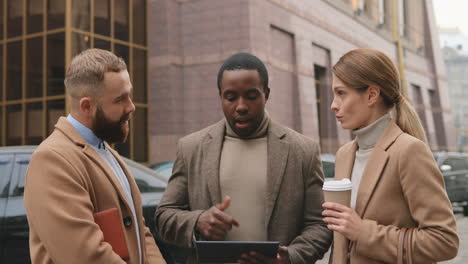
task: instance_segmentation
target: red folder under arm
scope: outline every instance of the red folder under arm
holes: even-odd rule
[[[94,220],[99,226],[104,235],[104,241],[108,243],[112,246],[113,251],[120,256],[123,260],[128,261],[130,257],[126,242],[119,212],[117,208],[112,208],[94,214]]]

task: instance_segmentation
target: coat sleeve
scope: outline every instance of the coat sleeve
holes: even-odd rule
[[[79,172],[68,160],[53,150],[39,150],[34,153],[27,171],[24,201],[29,225],[37,234],[54,263],[68,263],[72,264],[87,263],[103,264],[114,263],[126,264],[118,255],[114,253],[110,244],[106,243],[99,227],[94,221],[93,214],[93,205],[90,199],[86,184]]]
[[[181,247],[193,247],[193,240],[195,227],[199,217],[203,210],[196,210],[192,211],[190,207],[188,188],[188,172],[183,155],[182,146],[182,142],[179,141],[177,153],[173,168],[173,172],[160,204],[155,213],[155,219],[156,227],[163,240]]]
[[[144,226],[144,238],[146,250],[146,255],[145,264],[165,264],[166,262],[161,253],[155,242],[154,238],[151,232],[148,227]]]
[[[300,233],[291,243],[288,248],[291,263],[315,263],[316,260],[321,259],[330,247],[332,240],[332,233],[327,227],[321,214],[323,210],[322,205],[324,200],[322,188],[324,179],[318,144],[311,143],[312,148],[306,154],[307,158],[303,171],[305,195],[304,200],[304,207],[303,222],[304,224]]]
[[[399,152],[399,175],[403,193],[413,220],[418,225],[414,229],[411,244],[414,263],[429,263],[447,260],[455,257],[458,251],[459,241],[456,231],[456,224],[452,207],[445,190],[444,181],[428,147],[422,141],[414,141]],[[400,227],[394,226],[387,226],[381,225],[375,221],[366,219],[361,233],[357,240],[356,249],[359,253],[384,262],[395,263]]]

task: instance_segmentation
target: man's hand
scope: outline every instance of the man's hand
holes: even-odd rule
[[[278,250],[278,253],[275,259],[268,258],[261,254],[256,252],[251,252],[247,254],[243,254],[239,260],[238,259],[238,263],[245,264],[255,264],[259,263],[264,264],[285,264],[289,263],[289,254],[287,248],[288,247],[280,246]]]
[[[323,221],[327,223],[328,229],[338,232],[353,242],[357,240],[362,229],[363,221],[359,215],[353,209],[338,203],[331,202],[327,202],[322,205],[325,210],[321,214],[324,216]]]
[[[196,228],[197,231],[200,232],[203,237],[208,240],[224,240],[226,236],[228,231],[231,230],[233,225],[239,228],[239,222],[231,216],[223,212],[230,206],[231,198],[227,195],[223,203],[214,206],[209,209],[201,214],[198,220]]]

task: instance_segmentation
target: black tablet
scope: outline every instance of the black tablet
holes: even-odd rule
[[[279,242],[275,241],[206,241],[195,241],[199,263],[234,263],[238,261],[242,254],[254,251],[264,255],[265,256],[271,258],[276,258],[279,246]]]

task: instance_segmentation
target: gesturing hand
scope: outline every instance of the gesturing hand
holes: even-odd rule
[[[229,207],[231,200],[230,196],[226,196],[222,204],[215,205],[200,215],[196,228],[197,231],[200,232],[203,237],[208,240],[224,240],[226,236],[228,231],[231,230],[233,225],[239,228],[239,222],[231,216],[223,212]]]
[[[363,222],[360,216],[352,209],[346,206],[337,203],[331,202],[326,202],[321,206],[326,209],[322,213],[323,217],[324,215],[323,221],[327,223],[330,230],[339,232],[347,238],[352,241],[356,241],[360,233],[362,228]]]

